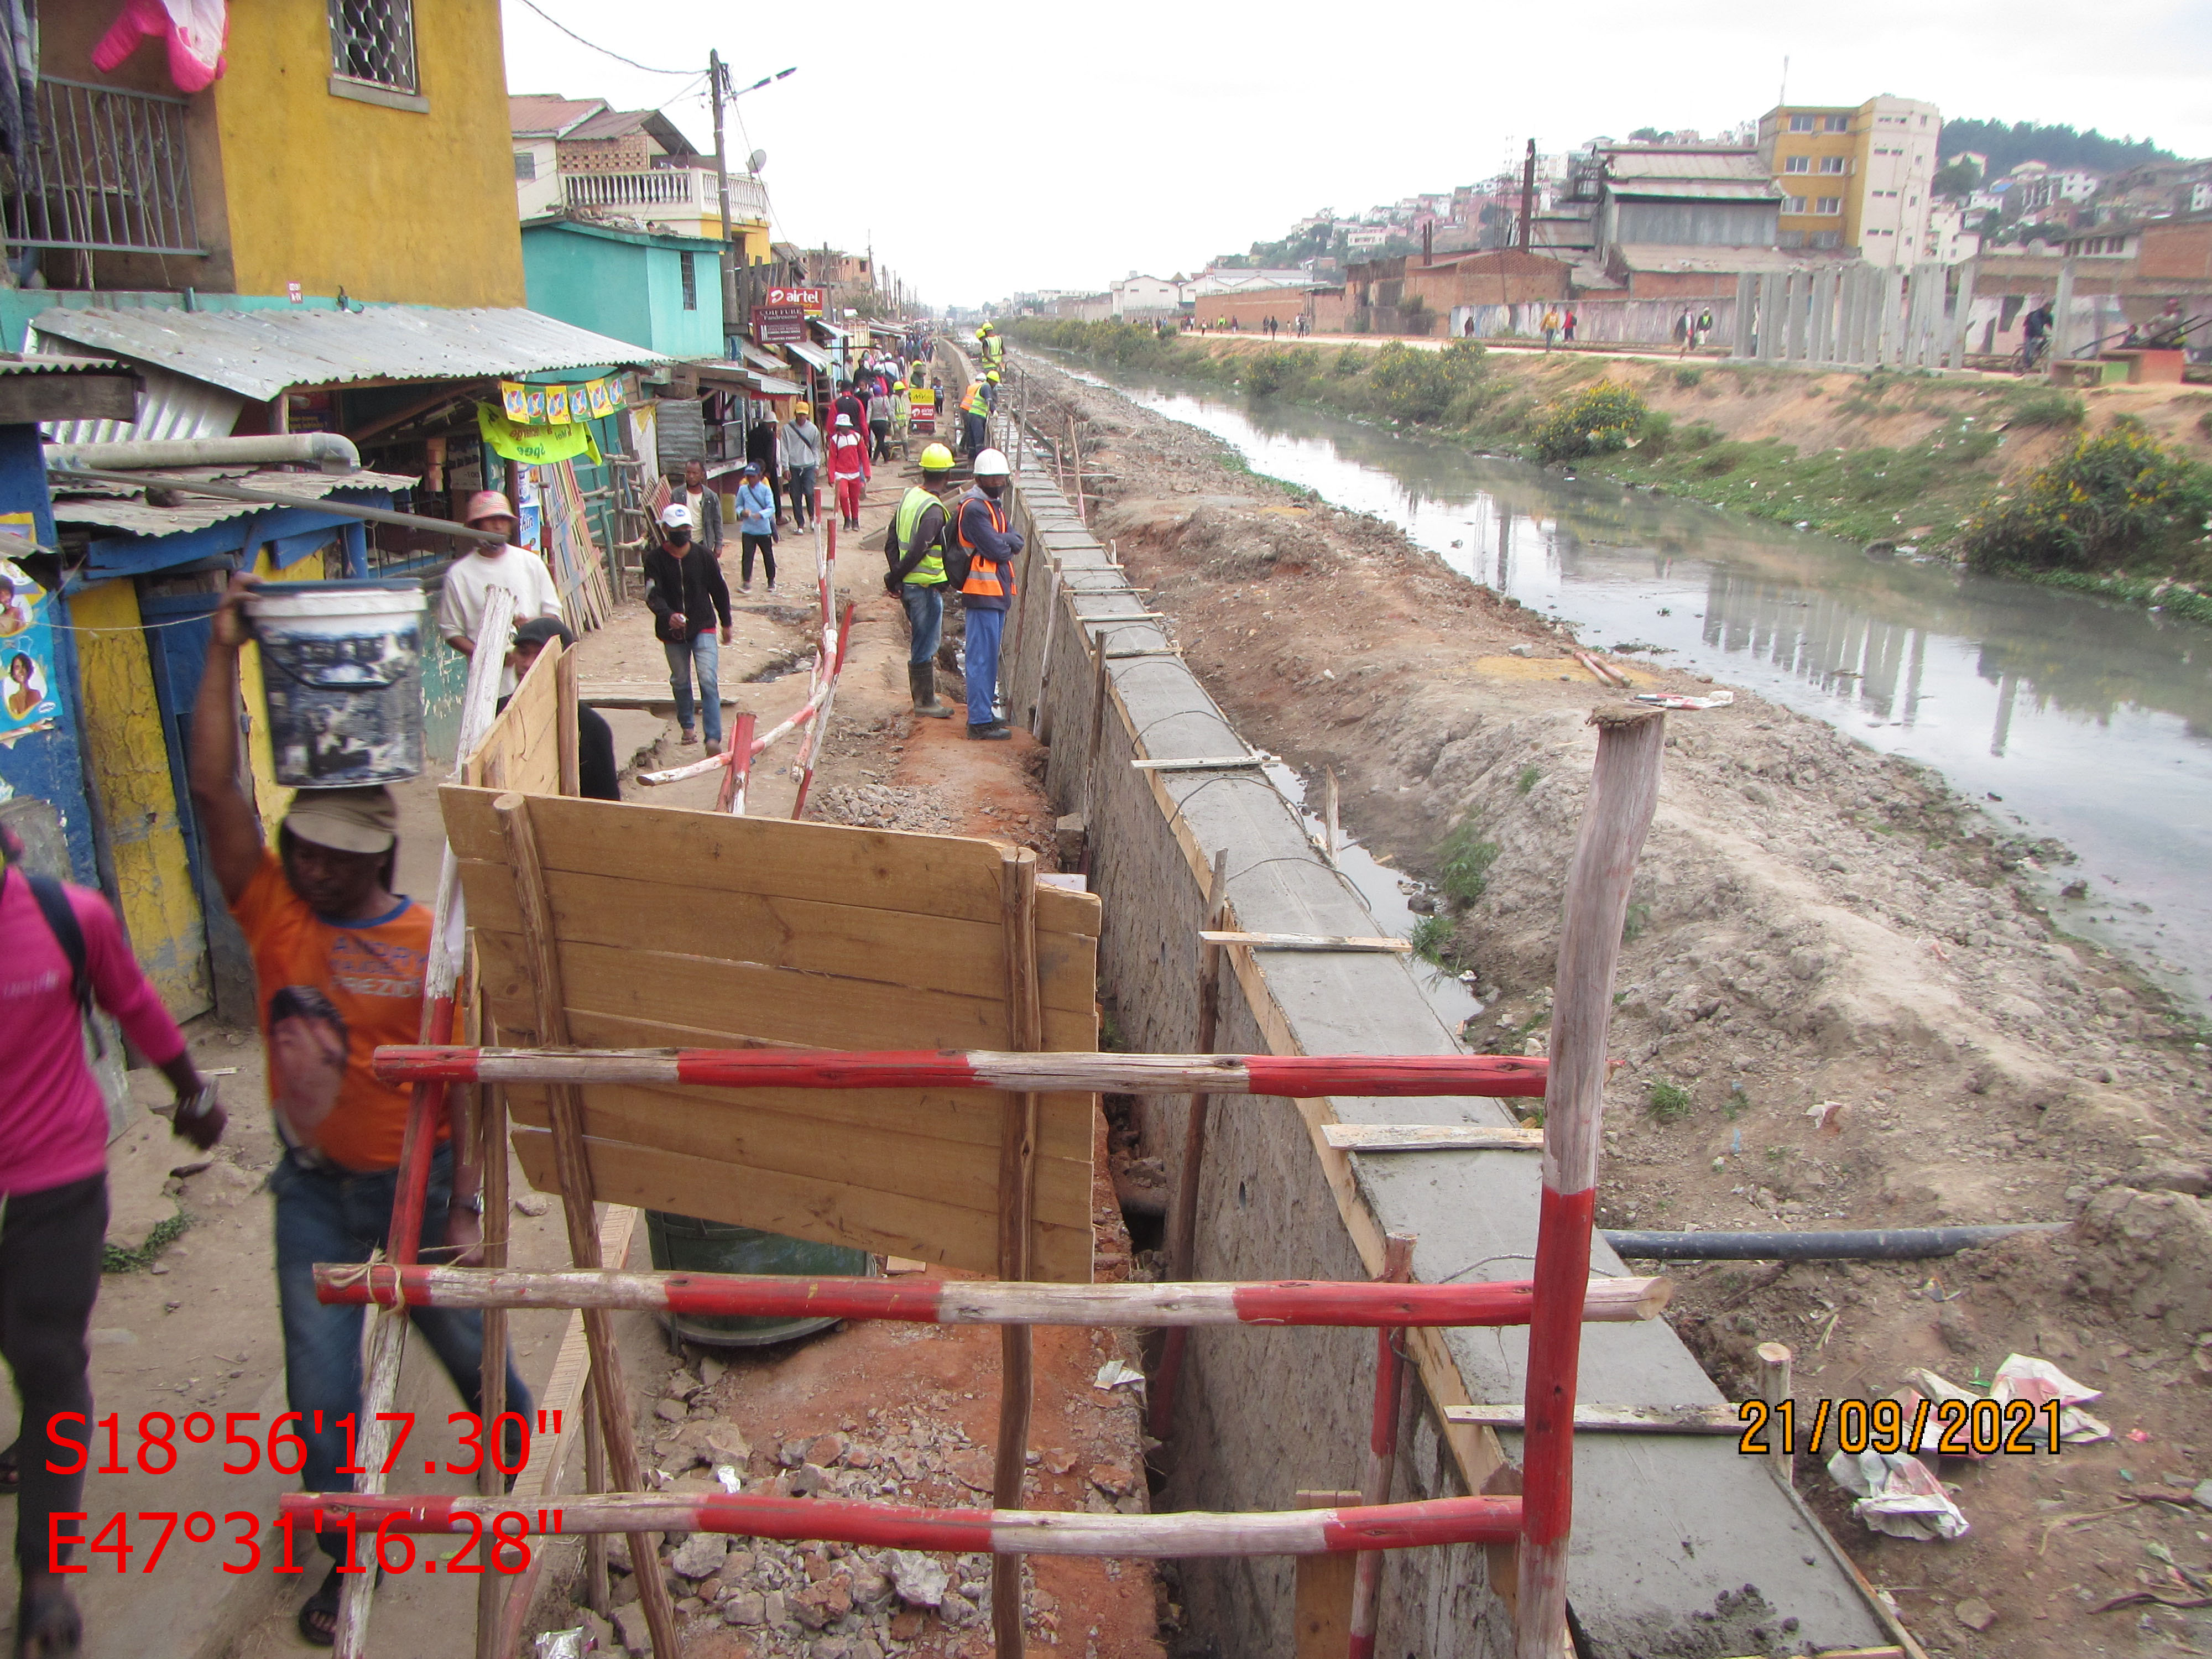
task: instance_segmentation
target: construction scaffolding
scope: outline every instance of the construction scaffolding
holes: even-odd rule
[[[453,882],[470,906],[493,1046],[453,1044],[451,1018],[426,1019],[426,1045],[378,1052],[379,1075],[413,1084],[423,1154],[445,1089],[483,1085],[486,1167],[503,1173],[511,1109],[514,1150],[534,1185],[562,1195],[574,1268],[562,1273],[420,1267],[410,1249],[428,1161],[410,1144],[387,1263],[318,1270],[324,1299],[376,1304],[380,1337],[414,1305],[568,1308],[580,1313],[608,1488],[524,1510],[512,1497],[385,1497],[365,1475],[355,1493],[288,1496],[290,1523],[443,1533],[512,1516],[532,1535],[629,1534],[633,1562],[649,1564],[664,1528],[994,1553],[996,1650],[1023,1650],[1019,1555],[1356,1554],[1467,1541],[1516,1548],[1516,1659],[1563,1654],[1579,1334],[1584,1321],[1653,1318],[1667,1297],[1663,1280],[1589,1279],[1598,1131],[1611,992],[1634,866],[1655,806],[1664,717],[1637,709],[1600,711],[1596,772],[1566,890],[1549,1061],[1512,1056],[1130,1055],[1096,1053],[1097,899],[1038,882],[1034,854],[996,844],[448,787],[443,793]],[[1399,1095],[1544,1096],[1543,1193],[1533,1276],[1522,1282],[1404,1285],[1410,1241],[1395,1241],[1379,1283],[1092,1285],[1090,1130],[1098,1091],[1223,1098]],[[617,1307],[763,1316],[801,1307],[843,1317],[1000,1324],[1004,1360],[994,1508],[951,1512],[735,1493],[708,1498],[641,1492],[632,1412],[607,1316]],[[1168,1328],[1233,1324],[1369,1326],[1383,1334],[1364,1502],[1269,1514],[1091,1515],[1021,1508],[1030,1385],[1028,1333],[1037,1323]],[[1523,1491],[1389,1504],[1406,1330],[1478,1325],[1529,1328]],[[994,1280],[907,1285],[611,1270],[592,1205],[653,1206],[994,1274]],[[500,1607],[487,1574],[478,1652],[518,1651],[527,1584]],[[637,1580],[655,1652],[679,1651],[665,1582],[642,1565]],[[1350,1651],[1371,1650],[1379,1560],[1355,1575]],[[339,1650],[362,1651],[369,1577],[349,1583]],[[376,1368],[366,1410],[388,1406],[392,1377]],[[837,665],[825,638],[819,706],[826,711]],[[711,1033],[726,1046],[647,1048]]]

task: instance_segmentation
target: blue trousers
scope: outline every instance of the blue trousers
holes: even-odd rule
[[[910,665],[920,666],[933,662],[940,641],[946,584],[942,581],[930,584],[907,582],[901,586],[901,599],[911,629],[909,659]]]
[[[972,726],[986,726],[994,720],[1000,647],[1006,611],[970,607],[965,611],[965,648],[963,668],[966,688],[969,724]]]
[[[707,741],[720,743],[723,733],[718,681],[719,638],[710,619],[709,625],[700,629],[688,642],[663,641],[679,726],[689,731],[694,724],[694,703],[691,680],[695,667],[698,683],[698,713]]]
[[[962,411],[964,447],[967,453],[971,459],[979,454],[988,446],[987,434],[987,419],[985,416]]]
[[[316,1262],[360,1263],[386,1242],[398,1170],[357,1176],[309,1170],[288,1158],[279,1163],[269,1182],[276,1196],[276,1263],[285,1350],[288,1407],[302,1419],[285,1425],[307,1445],[301,1488],[310,1492],[349,1492],[354,1477],[337,1472],[349,1449],[341,1419],[362,1412],[363,1307],[325,1305],[316,1299],[312,1269]],[[481,1409],[482,1316],[479,1312],[419,1307],[410,1310],[413,1326],[428,1341],[472,1413]],[[433,1161],[421,1236],[424,1248],[442,1246],[451,1192],[451,1152],[442,1148]],[[506,1407],[530,1422],[534,1405],[509,1355]],[[317,1534],[322,1548],[337,1561],[344,1559],[344,1533],[334,1529]]]

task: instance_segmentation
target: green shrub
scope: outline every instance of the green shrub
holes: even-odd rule
[[[1721,441],[1723,435],[1718,428],[1710,422],[1700,420],[1690,423],[1672,437],[1672,444],[1678,448],[1689,451],[1703,451]]]
[[[1360,374],[1365,366],[1369,353],[1363,348],[1348,344],[1340,348],[1332,368],[1333,374],[1339,379],[1351,378]]]
[[[1622,938],[1624,944],[1635,942],[1649,927],[1651,914],[1650,905],[1644,902],[1633,902],[1627,907],[1625,915]]]
[[[1452,924],[1445,916],[1432,914],[1417,918],[1408,934],[1413,954],[1424,960],[1440,967],[1449,965],[1453,931]]]
[[[190,1225],[190,1218],[179,1212],[166,1218],[153,1226],[142,1245],[136,1249],[127,1249],[112,1243],[103,1245],[102,1271],[105,1274],[138,1272],[150,1266]]]
[[[2199,416],[2196,423],[2198,433],[2209,440],[2212,440],[2212,410],[2208,410]]]
[[[2008,412],[2008,423],[2014,427],[2032,428],[2080,427],[2086,422],[2087,412],[2086,401],[2075,393],[2056,389],[2045,389],[2027,392],[2014,399]]]
[[[1661,1123],[1672,1123],[1689,1115],[1694,1107],[1694,1097],[1688,1090],[1666,1080],[1654,1080],[1649,1086],[1646,1105],[1652,1118]]]
[[[2014,567],[2049,570],[2094,570],[2130,557],[2179,552],[2185,542],[2203,539],[2212,509],[2212,470],[2164,450],[2136,422],[2118,422],[2101,434],[2081,436],[2065,454],[2033,474],[2004,497],[1991,496],[1969,520],[1960,547],[1969,566],[1984,571]]]
[[[1517,776],[1516,785],[1517,792],[1523,796],[1528,795],[1542,776],[1540,767],[1532,763],[1524,767]]]
[[[1656,459],[1665,456],[1672,441],[1673,423],[1672,416],[1662,411],[1650,411],[1644,416],[1639,436],[1632,442],[1642,449],[1649,458]]]
[[[1674,383],[1680,387],[1686,389],[1692,388],[1700,384],[1704,377],[1704,370],[1696,365],[1682,364],[1674,368],[1672,374]]]
[[[1548,407],[1535,428],[1534,441],[1538,459],[1548,465],[1592,455],[1615,453],[1626,448],[1637,436],[1648,414],[1644,398],[1632,388],[1616,383],[1602,382],[1584,388]]]
[[[1469,904],[1480,899],[1486,889],[1487,872],[1501,853],[1498,844],[1481,839],[1479,826],[1469,817],[1449,833],[1438,847],[1439,886],[1450,898]]]
[[[1246,362],[1241,379],[1247,389],[1259,395],[1273,394],[1310,376],[1315,371],[1318,353],[1309,349],[1274,347],[1265,349]]]
[[[1463,339],[1437,351],[1416,349],[1395,340],[1376,351],[1368,380],[1376,412],[1400,420],[1425,424],[1437,423],[1459,396],[1481,381],[1487,374],[1483,347]]]

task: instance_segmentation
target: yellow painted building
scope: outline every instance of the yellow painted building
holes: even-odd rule
[[[1941,126],[1941,113],[1933,104],[1884,95],[1855,106],[1779,106],[1759,121],[1758,146],[1762,160],[1785,196],[1779,223],[1781,247],[1856,252],[1861,258],[1882,266],[1907,266],[1938,254],[1929,240],[1933,181]]]

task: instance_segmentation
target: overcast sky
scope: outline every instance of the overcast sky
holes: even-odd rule
[[[2060,123],[2152,139],[2181,155],[2212,155],[2212,6],[2203,0],[2107,0],[2091,7],[2041,0],[1866,0],[1779,9],[1597,0],[1571,9],[1517,11],[1418,0],[1363,8],[1189,3],[1167,7],[929,8],[863,0],[769,15],[705,0],[536,0],[542,10],[596,44],[669,75],[642,73],[568,39],[520,0],[503,0],[509,88],[659,106],[709,150],[711,122],[701,90],[708,51],[721,50],[738,85],[795,64],[798,75],[738,101],[729,149],[764,148],[779,239],[873,251],[933,304],[975,304],[1035,288],[1096,289],[1135,268],[1166,276],[1284,233],[1296,218],[1325,206],[1342,213],[1494,175],[1531,136],[1548,152],[1645,125],[1714,131],[1755,117],[1778,101],[1786,53],[1790,100],[1852,105],[1881,93],[1934,100],[1948,117]]]

